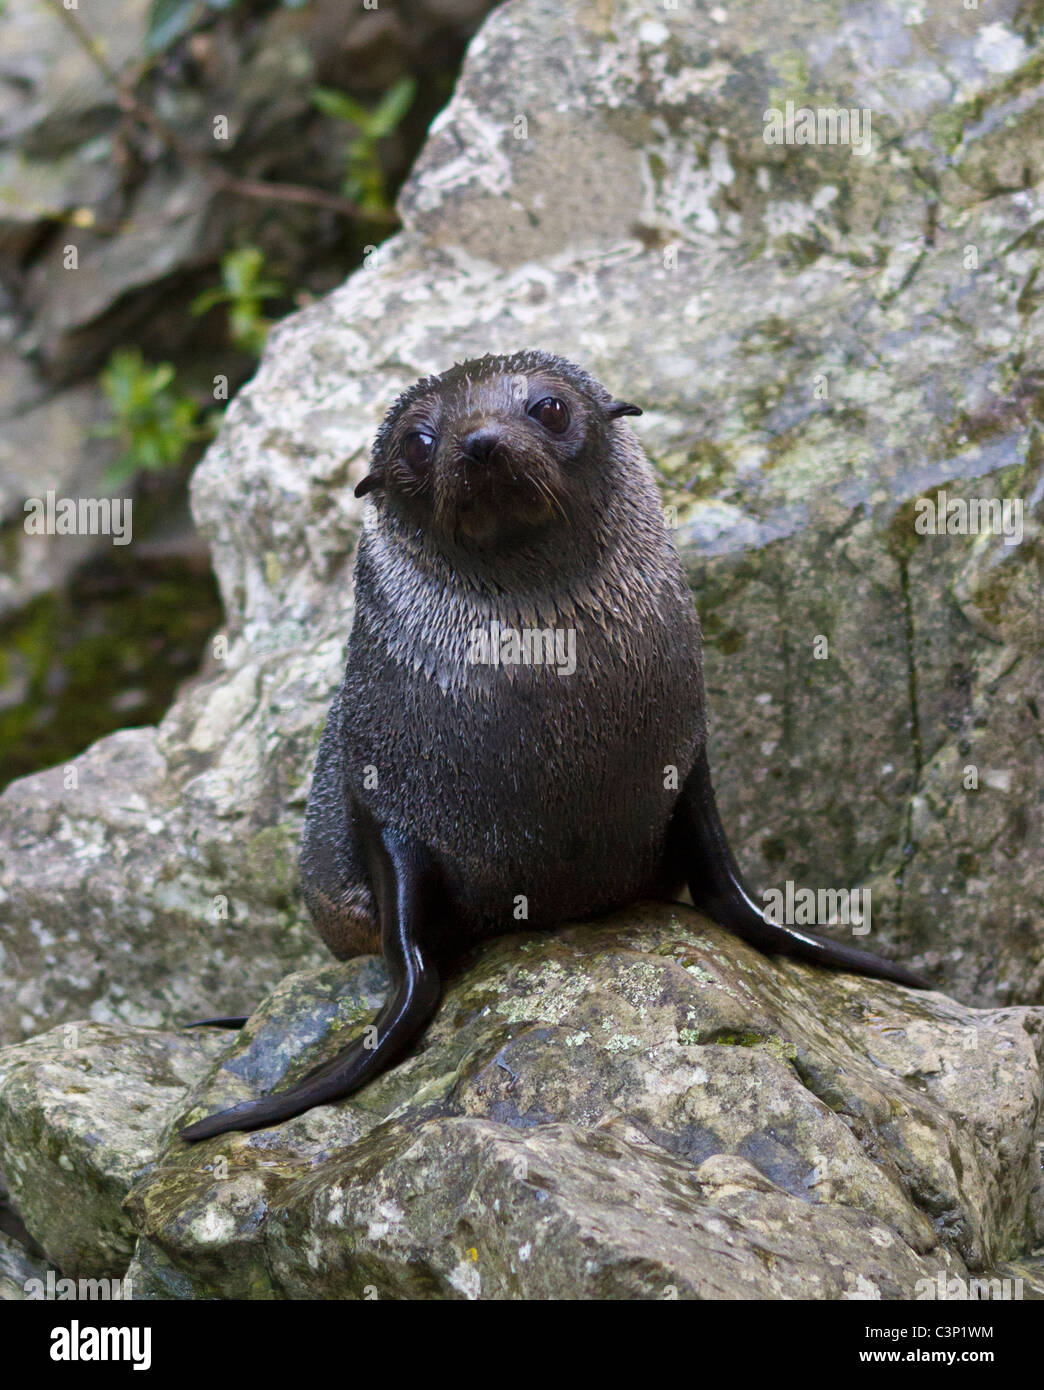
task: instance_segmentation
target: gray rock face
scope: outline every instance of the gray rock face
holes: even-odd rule
[[[1038,998],[1042,979],[1039,693],[1039,390],[1031,370],[1041,338],[1038,213],[1022,169],[1039,167],[1040,132],[1028,113],[1039,61],[1016,4],[914,21],[904,6],[884,5],[870,35],[859,17],[783,14],[769,36],[756,3],[650,20],[644,9],[566,11],[530,0],[494,14],[474,43],[457,95],[437,124],[402,201],[406,227],[339,291],[284,323],[195,478],[195,512],[213,547],[232,639],[224,674],[187,694],[158,729],[106,740],[80,760],[78,789],[51,772],[13,786],[0,800],[6,952],[2,1024],[9,1039],[90,1009],[96,1019],[159,1023],[195,1008],[245,1008],[290,965],[320,960],[295,899],[294,852],[313,751],[350,621],[350,558],[361,506],[350,496],[376,425],[395,392],[416,376],[472,354],[538,344],[578,359],[648,410],[638,425],[668,484],[706,627],[713,753],[726,822],[755,887],[872,885],[875,935],[967,998],[996,1004]],[[873,112],[873,148],[765,145],[763,109],[829,91]],[[916,535],[913,500],[943,484],[954,494],[1025,498],[1024,539]],[[812,657],[816,637],[828,639],[827,660]]]
[[[213,1061],[220,1039],[158,1032],[136,1035],[125,1027],[69,1024],[4,1053],[0,1068],[0,1147],[5,1155],[4,1170],[12,1197],[30,1233],[42,1232],[48,1257],[69,1277],[122,1277],[133,1247],[119,1205],[130,1183],[155,1160],[155,1131]]]
[[[413,1056],[349,1101],[315,1110],[277,1129],[223,1137],[192,1148],[169,1136],[186,1118],[281,1086],[326,1058],[370,1017],[383,989],[383,971],[371,957],[288,976],[239,1036],[207,1038],[97,1025],[55,1031],[0,1053],[0,1157],[33,1235],[66,1273],[119,1275],[138,1239],[128,1275],[137,1298],[722,1298],[909,1298],[940,1275],[967,1279],[1034,1243],[1040,1194],[1034,1132],[1042,1098],[1039,1060],[1044,1010],[970,1010],[939,996],[768,961],[685,908],[657,906],[597,924],[491,942],[451,984],[435,1023]]]
[[[117,98],[92,57],[78,44],[66,24],[56,23],[53,11],[30,0],[8,0],[0,17],[0,74],[4,79],[0,92],[0,142],[6,144],[20,137],[33,157],[52,158],[82,143],[85,128],[111,117],[117,109]],[[121,0],[90,14],[90,30],[109,64],[116,70],[143,53],[148,0]],[[16,215],[15,191],[5,184],[4,195],[6,216]]]
[[[19,1243],[0,1231],[0,1301],[24,1301],[34,1289],[32,1281],[36,1280],[45,1288],[48,1269],[46,1263],[29,1255]]]
[[[112,451],[93,433],[108,415],[102,392],[94,382],[82,381],[55,395],[52,381],[28,355],[42,346],[47,357],[54,346],[53,333],[72,329],[78,333],[109,310],[134,280],[89,257],[74,274],[62,265],[68,249],[90,239],[88,208],[109,206],[121,183],[113,135],[120,117],[117,94],[71,30],[86,17],[72,12],[67,18],[35,0],[11,0],[0,13],[0,274],[37,315],[32,332],[17,334],[13,320],[0,323],[0,519],[9,528],[0,587],[0,614],[7,616],[36,595],[59,584],[102,543],[96,536],[65,537],[61,545],[20,534],[24,500],[53,489],[59,497],[111,498],[116,490],[103,478]],[[92,9],[85,25],[114,71],[124,70],[143,53],[148,0],[118,0]],[[32,265],[34,251],[47,240],[49,251]],[[170,225],[160,226],[160,237],[171,237]],[[103,333],[95,351],[112,341]]]
[[[37,595],[59,586],[78,564],[99,548],[99,537],[88,535],[62,537],[62,545],[55,546],[51,537],[24,534],[24,501],[29,498],[45,499],[49,489],[62,498],[112,498],[117,490],[103,481],[108,453],[101,440],[91,434],[106,418],[105,400],[96,385],[81,385],[27,408],[25,391],[8,401],[0,400],[0,518],[11,526],[8,562],[0,579],[0,614],[6,617]],[[0,349],[0,371],[17,373],[22,360]],[[26,382],[29,396],[37,389],[35,383]]]

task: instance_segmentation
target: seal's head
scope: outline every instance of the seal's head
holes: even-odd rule
[[[400,396],[387,415],[375,440],[370,473],[356,486],[357,497],[379,489],[385,506],[448,544],[478,550],[526,541],[537,530],[570,525],[599,483],[613,419],[642,413],[637,406],[617,400],[582,369],[549,353],[528,351],[506,356],[489,356],[459,364],[442,374],[422,379]]]

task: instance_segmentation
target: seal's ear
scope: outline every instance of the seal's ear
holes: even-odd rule
[[[384,483],[384,478],[380,475],[373,472],[368,474],[359,482],[354,490],[354,496],[360,499],[376,488],[382,487]]]
[[[606,405],[606,414],[609,419],[615,419],[624,415],[639,416],[644,412],[636,405],[613,399]]]

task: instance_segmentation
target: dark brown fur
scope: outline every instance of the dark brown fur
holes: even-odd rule
[[[718,816],[705,753],[706,734],[699,625],[646,458],[620,415],[635,412],[574,365],[542,352],[469,362],[415,384],[391,408],[374,445],[372,469],[356,492],[372,496],[356,561],[356,609],[345,674],[321,740],[307,813],[301,865],[304,893],[320,934],[338,957],[382,949],[393,983],[370,1044],[360,1040],[297,1086],[193,1124],[183,1133],[191,1141],[233,1129],[262,1127],[351,1092],[404,1054],[437,1008],[442,970],[472,945],[490,936],[603,913],[650,894],[673,894],[686,882],[698,907],[757,947],[916,985],[913,973],[850,946],[769,922],[744,889]],[[566,673],[538,664],[475,664],[474,634],[491,626],[575,636],[575,669]]]
[[[346,818],[349,802],[364,806],[375,823],[407,831],[429,847],[446,879],[454,915],[438,954],[451,956],[491,935],[591,915],[675,885],[663,883],[663,845],[674,802],[705,735],[698,622],[646,458],[627,425],[606,413],[619,403],[580,369],[537,352],[481,360],[414,386],[392,409],[374,448],[374,474],[379,480],[356,560],[356,611],[344,681],[323,738],[309,809],[302,864],[306,896],[321,933],[333,949],[350,934],[322,910],[319,894],[338,901],[364,881],[358,837]],[[514,629],[575,630],[577,671],[564,677],[543,666],[486,667],[468,662],[471,633],[495,621]],[[401,439],[417,423],[438,431],[442,449],[427,488],[416,490],[398,462]],[[545,391],[566,401],[576,426],[576,438],[550,441],[515,399],[523,382],[530,400]],[[492,422],[505,442],[505,462],[482,471],[460,463],[460,440]],[[518,897],[526,899],[528,916],[517,916]]]

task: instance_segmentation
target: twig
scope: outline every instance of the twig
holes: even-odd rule
[[[392,210],[364,210],[357,204],[338,195],[311,187],[280,182],[242,180],[215,168],[203,160],[209,175],[213,177],[223,191],[245,197],[319,206],[339,213],[344,216],[392,225],[398,222],[397,214]]]
[[[321,207],[346,217],[393,225],[398,219],[393,210],[364,210],[357,204],[339,195],[308,186],[260,180],[244,180],[231,175],[216,165],[205,155],[184,143],[180,136],[139,99],[133,89],[141,74],[131,83],[125,82],[107,60],[101,45],[85,26],[76,11],[66,9],[59,0],[44,0],[48,6],[64,24],[107,81],[116,91],[121,109],[157,135],[166,147],[184,161],[196,165],[222,192],[250,198]]]

